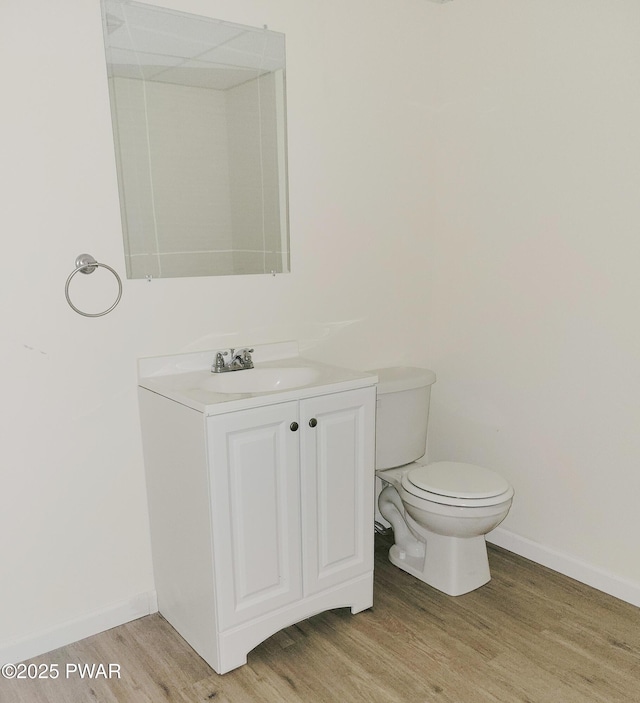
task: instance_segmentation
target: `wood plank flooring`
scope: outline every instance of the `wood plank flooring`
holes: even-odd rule
[[[348,608],[320,614],[278,633],[251,652],[246,666],[218,677],[157,613],[31,660],[35,664],[58,664],[62,674],[57,680],[0,680],[0,703],[241,703],[365,703],[640,703],[640,610],[499,548],[489,547],[492,581],[475,592],[456,598],[447,597],[392,566],[387,560],[388,538],[376,537],[375,608],[352,617]],[[77,673],[65,678],[67,664],[110,664],[120,664],[120,678],[81,679]]]

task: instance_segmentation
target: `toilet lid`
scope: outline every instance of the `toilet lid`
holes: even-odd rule
[[[409,483],[419,489],[442,496],[454,498],[473,499],[489,498],[503,494],[510,490],[510,485],[503,477],[491,470],[475,465],[457,462],[444,461],[418,467],[412,470],[406,475]]]

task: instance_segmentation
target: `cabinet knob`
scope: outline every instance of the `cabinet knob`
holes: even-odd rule
[[[309,426],[312,428],[316,427],[317,423],[317,419],[315,418],[311,418],[309,421]]]
[[[296,423],[295,421],[290,424],[290,428],[293,432],[297,431],[299,426],[297,422]]]

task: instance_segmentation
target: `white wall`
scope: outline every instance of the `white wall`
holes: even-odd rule
[[[0,111],[2,205],[0,217],[4,254],[0,260],[2,365],[0,536],[0,658],[27,657],[144,611],[153,587],[136,395],[137,357],[297,338],[310,356],[362,368],[389,363],[426,361],[414,322],[423,317],[423,296],[416,291],[431,210],[426,193],[433,160],[414,158],[430,149],[430,137],[422,122],[433,96],[433,64],[429,52],[440,6],[418,0],[390,4],[384,0],[274,0],[164,0],[175,8],[254,26],[266,25],[287,35],[290,208],[293,274],[287,275],[125,281],[122,303],[107,317],[91,319],[74,314],[64,299],[64,285],[78,254],[88,252],[125,275],[99,0],[34,1],[4,0],[0,5],[0,59],[3,107]],[[115,298],[115,284],[104,269],[91,276],[75,276],[70,292],[75,304],[95,312]]]
[[[605,571],[640,588],[636,498],[640,493],[638,278],[639,97],[638,7],[635,0],[460,0],[441,5],[419,0],[171,0],[174,8],[287,33],[289,168],[293,274],[126,282],[121,305],[106,318],[84,319],[67,307],[62,290],[77,254],[87,251],[124,273],[124,263],[98,1],[3,0],[0,9],[3,108],[0,112],[3,257],[0,263],[2,295],[2,490],[0,494],[0,655],[32,654],[144,610],[153,588],[135,386],[137,357],[299,338],[307,355],[364,368],[400,362],[430,366],[440,377],[432,393],[430,448],[432,458],[458,458],[494,466],[513,482],[518,493],[504,533]],[[96,309],[114,296],[113,283],[103,270],[71,286],[75,303]]]
[[[511,547],[542,547],[552,562],[554,552],[635,584],[635,601],[640,603],[640,561],[638,554],[640,475],[640,275],[640,5],[634,0],[455,0],[442,15],[442,42],[439,59],[438,186],[438,234],[435,239],[428,300],[429,360],[439,375],[433,394],[429,449],[432,459],[447,457],[492,465],[512,481],[517,493],[501,539]]]

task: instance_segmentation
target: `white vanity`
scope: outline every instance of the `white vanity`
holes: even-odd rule
[[[216,351],[139,360],[139,392],[158,610],[219,674],[244,664],[249,651],[278,630],[327,609],[349,606],[353,614],[371,607],[373,600],[373,537],[376,376],[324,365],[299,357],[296,343],[256,346],[253,369],[217,374],[210,372]]]

